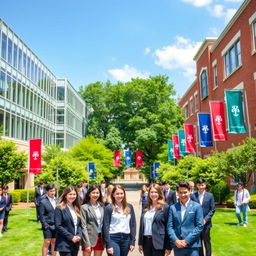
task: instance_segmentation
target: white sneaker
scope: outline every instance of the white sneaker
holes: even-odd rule
[[[247,224],[243,224],[244,227],[247,227]]]
[[[0,238],[3,237],[2,233],[0,231]]]

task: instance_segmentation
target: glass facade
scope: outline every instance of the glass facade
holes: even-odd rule
[[[86,104],[68,82],[63,83],[62,85],[57,87],[57,78],[12,30],[0,19],[0,51],[1,55],[0,60],[0,135],[24,141],[35,138],[42,138],[44,144],[59,144],[63,147],[73,146],[84,135],[83,122],[85,118],[85,112]]]

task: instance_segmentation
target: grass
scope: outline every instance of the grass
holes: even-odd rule
[[[213,220],[213,226],[211,232],[211,236],[213,251],[213,256],[239,256],[243,255],[248,256],[252,256],[256,255],[255,253],[256,241],[255,237],[256,223],[256,210],[249,212],[248,220],[249,224],[246,228],[242,226],[236,226],[237,220],[234,209],[218,209],[215,213]]]
[[[41,255],[41,248],[43,241],[43,236],[41,228],[41,224],[36,222],[36,213],[35,209],[29,209],[29,216],[26,217],[27,213],[26,209],[14,209],[10,212],[9,219],[8,232],[4,232],[2,238],[0,238],[0,256],[37,256]]]
[[[247,228],[240,226],[236,226],[237,221],[234,209],[218,209],[213,218],[213,227],[211,231],[212,244],[213,248],[213,256],[239,256],[243,255],[248,256],[254,256],[255,254],[256,241],[255,237],[256,223],[256,211],[249,211],[249,224]],[[36,214],[35,209],[29,209],[29,216],[26,216],[26,209],[15,209],[11,211],[9,218],[9,229],[0,240],[0,256],[41,256],[41,248],[43,240],[43,236],[41,228],[41,225],[36,222]]]

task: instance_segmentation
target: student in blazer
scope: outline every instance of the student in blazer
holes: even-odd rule
[[[40,215],[40,219],[42,226],[44,241],[42,248],[42,256],[47,256],[50,244],[51,246],[51,252],[53,256],[57,255],[55,250],[54,252],[55,244],[55,240],[56,236],[54,220],[54,212],[56,205],[55,191],[56,192],[54,185],[50,184],[46,186],[46,194],[45,198],[42,199],[39,206]]]
[[[171,251],[171,247],[167,232],[167,223],[169,210],[169,206],[164,202],[164,197],[162,192],[160,186],[156,184],[152,184],[149,188],[147,201],[146,206],[142,214],[140,219],[139,240],[138,245],[139,243],[139,252],[144,254],[146,256],[159,256],[170,255]]]
[[[43,199],[46,192],[45,188],[45,184],[42,180],[39,184],[39,186],[35,188],[34,197],[34,201],[36,208],[37,220],[39,223],[40,219],[40,215],[39,206],[42,199]]]
[[[5,213],[6,201],[3,195],[3,190],[1,186],[0,188],[0,237],[2,237],[3,219],[4,220]]]
[[[104,247],[102,243],[102,229],[104,212],[104,208],[103,204],[101,191],[98,186],[92,185],[88,190],[85,198],[84,203],[81,208],[81,212],[82,234],[82,246],[83,256],[90,256],[93,251],[95,256],[101,256],[104,250]]]
[[[103,223],[103,235],[104,245],[105,243],[108,255],[119,256],[127,256],[129,252],[134,250],[136,230],[136,222],[134,210],[132,205],[127,203],[126,198],[126,194],[124,189],[121,185],[116,185],[113,189],[111,196],[111,203],[105,209]]]
[[[203,211],[201,205],[194,201],[190,199],[190,187],[188,182],[183,181],[179,181],[177,185],[178,194],[180,201],[170,207],[167,228],[169,237],[171,242],[173,246],[175,256],[198,256],[201,245],[200,235],[203,229]]]
[[[192,194],[191,195],[191,199],[197,202],[202,206],[204,219],[204,228],[201,234],[201,239],[204,244],[205,248],[205,255],[208,256],[212,256],[211,247],[210,230],[212,226],[212,222],[211,221],[212,217],[214,214],[215,210],[215,206],[213,194],[210,193],[206,191],[206,185],[205,180],[200,178],[199,180],[198,178],[197,185],[198,191],[197,191]],[[204,256],[203,245],[200,249],[199,254],[200,256]]]
[[[60,256],[77,256],[79,249],[79,243],[81,239],[82,235],[81,225],[80,210],[80,206],[78,196],[76,191],[74,187],[70,186],[63,190],[63,192],[60,198],[59,203],[55,209],[54,216],[56,232],[56,237],[55,250],[59,252]]]
[[[5,213],[3,225],[3,231],[5,231],[5,233],[8,229],[8,222],[9,212],[11,211],[12,207],[12,196],[9,192],[8,194],[8,189],[9,189],[8,185],[4,185],[3,188],[3,195],[5,199],[6,203],[5,209]]]

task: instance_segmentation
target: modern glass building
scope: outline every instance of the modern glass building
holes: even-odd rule
[[[0,135],[4,137],[20,141],[27,141],[34,138],[42,138],[44,145],[55,144],[59,144],[64,148],[68,148],[72,146],[85,135],[85,129],[87,117],[87,105],[68,81],[67,79],[57,79],[52,72],[17,35],[4,21],[0,19]]]

